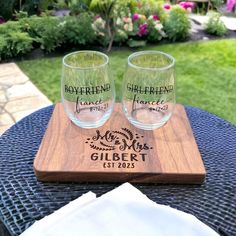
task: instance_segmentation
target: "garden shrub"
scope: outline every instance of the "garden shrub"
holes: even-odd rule
[[[8,32],[10,33],[3,36],[0,36],[0,59],[6,59],[14,57],[25,54],[25,53],[30,52],[33,47],[32,45],[33,43],[33,39],[25,32]]]
[[[10,21],[6,23],[1,25],[0,26],[0,60],[5,59],[22,55],[30,51],[31,51],[33,42],[35,40],[26,32],[22,32],[19,23]]]
[[[175,6],[170,9],[167,17],[165,22],[164,23],[164,29],[169,39],[174,42],[175,41],[183,41],[187,39],[189,35],[190,26],[190,22],[188,18],[187,13],[182,7],[178,6]]]
[[[117,29],[115,34],[114,41],[115,42],[119,44],[120,46],[123,42],[124,43],[128,40],[128,36],[124,30],[118,29]]]
[[[119,40],[123,42],[126,41],[129,47],[139,47],[146,44],[147,41],[154,42],[160,41],[162,38],[166,37],[166,35],[163,28],[163,24],[165,21],[167,13],[164,9],[162,3],[161,5],[162,0],[158,1],[154,0],[144,0],[136,1],[128,0],[129,4],[132,5],[131,10],[122,11],[118,11],[115,28],[116,26],[116,30],[117,28],[115,41],[119,41]],[[122,5],[125,6],[125,4]]]
[[[65,22],[65,38],[66,42],[68,42],[72,44],[77,44],[82,45],[91,44],[95,41],[96,37],[95,31],[92,27],[92,16],[87,13],[82,13],[78,16],[73,16],[65,17],[64,20],[63,25]]]
[[[135,13],[134,15],[125,16],[121,17],[117,17],[115,24],[116,31],[115,38],[115,42],[120,43],[118,44],[127,43],[129,47],[138,47],[142,45],[146,44],[146,36],[148,32],[147,29],[148,26],[146,21],[146,17],[143,15]],[[141,41],[142,38],[142,43]]]
[[[15,18],[18,20],[23,18],[27,18],[28,17],[28,13],[24,11],[20,11],[15,13]]]
[[[156,42],[161,40],[166,37],[166,33],[164,31],[163,26],[158,16],[156,15],[150,15],[147,22],[148,23],[148,27],[147,32],[148,30],[147,39],[148,41],[152,42]]]
[[[24,54],[30,51],[31,51],[32,48],[33,38],[30,37],[28,33],[24,32],[10,32],[7,39],[8,43],[8,46],[13,57],[14,56]]]
[[[152,15],[157,15],[162,23],[164,23],[166,19],[167,15],[165,10],[164,9],[162,4],[158,3],[156,3],[156,6],[153,11]]]
[[[8,50],[8,45],[7,40],[4,36],[0,35],[0,61],[7,58],[11,57],[11,55],[9,51]]]
[[[159,41],[163,38],[167,36],[166,35],[163,28],[163,24],[162,24],[158,15],[150,15],[148,18],[144,15],[139,14],[135,13],[132,17],[133,27],[133,31],[128,35],[134,36],[133,39],[139,39],[143,40],[143,39],[151,42],[155,42]]]
[[[3,24],[0,24],[0,35],[8,34],[9,32],[14,31],[21,31],[21,28],[19,24],[18,23],[18,22],[13,21],[9,21]]]
[[[211,12],[209,15],[209,19],[205,26],[205,29],[207,33],[218,36],[222,36],[226,34],[227,33],[227,29],[223,22],[222,22],[220,18],[220,14],[215,12]]]
[[[141,38],[145,38],[148,33],[148,28],[147,19],[145,15],[135,13],[130,20],[130,24],[127,18],[126,22],[127,21],[133,29],[134,30],[130,31],[129,35],[134,36],[135,36],[140,39]]]
[[[33,17],[21,19],[20,23],[22,26],[29,34],[32,37],[40,44],[40,48],[48,52],[54,51],[54,50],[62,45],[65,40],[65,28],[61,18],[57,17],[52,17],[48,16],[42,17],[33,16]]]
[[[94,29],[96,36],[96,42],[97,42],[102,45],[105,46],[107,46],[109,43],[110,38],[109,38],[106,27],[106,21],[101,18],[103,17],[97,16],[94,21],[92,25],[93,30]]]

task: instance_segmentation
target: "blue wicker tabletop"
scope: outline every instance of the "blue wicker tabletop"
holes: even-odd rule
[[[53,110],[54,106],[49,106],[38,111],[28,116],[13,126],[0,137],[0,219],[8,230],[10,235],[17,236],[36,221],[53,212],[74,199],[89,191],[95,192],[98,196],[110,190],[119,185],[114,183],[110,184],[88,183],[90,184],[68,183],[45,183],[37,181],[33,169],[33,160],[37,152]],[[236,235],[236,127],[220,118],[214,115],[200,109],[186,106],[185,108],[191,124],[207,173],[205,182],[201,185],[183,185],[139,184],[134,185],[155,202],[167,205],[194,215],[203,222],[223,236],[230,235]],[[0,233],[3,232],[0,223]]]

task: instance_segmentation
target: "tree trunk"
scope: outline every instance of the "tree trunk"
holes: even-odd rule
[[[108,25],[107,23],[107,28],[109,40],[109,44],[107,49],[107,53],[108,52],[111,50],[114,39],[114,32],[112,31],[115,31],[111,29],[114,28],[110,26],[113,25],[113,20],[110,20],[108,17],[107,21]]]

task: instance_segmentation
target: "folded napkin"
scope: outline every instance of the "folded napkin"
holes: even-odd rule
[[[177,210],[167,206],[157,204],[149,199],[137,189],[127,182],[119,187],[105,194],[98,198],[91,192],[83,195],[50,215],[35,223],[20,236],[80,236],[170,236],[214,236],[219,235],[210,228],[201,222],[195,217],[189,214]]]

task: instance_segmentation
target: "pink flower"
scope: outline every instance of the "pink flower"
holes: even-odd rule
[[[167,3],[163,5],[163,8],[166,10],[170,10],[171,9],[171,5]]]
[[[156,21],[160,20],[160,19],[157,15],[153,15],[153,20]]]
[[[133,22],[134,21],[137,21],[139,18],[139,14],[135,13],[132,17]]]
[[[236,0],[227,0],[227,11],[229,12],[233,12],[234,6],[236,7]]]
[[[141,38],[142,36],[147,34],[147,30],[148,26],[147,23],[145,23],[140,25],[139,26],[139,30],[138,34]]]
[[[194,7],[194,3],[190,2],[180,2],[179,5],[185,9],[185,10],[189,8],[193,9],[192,8]]]

